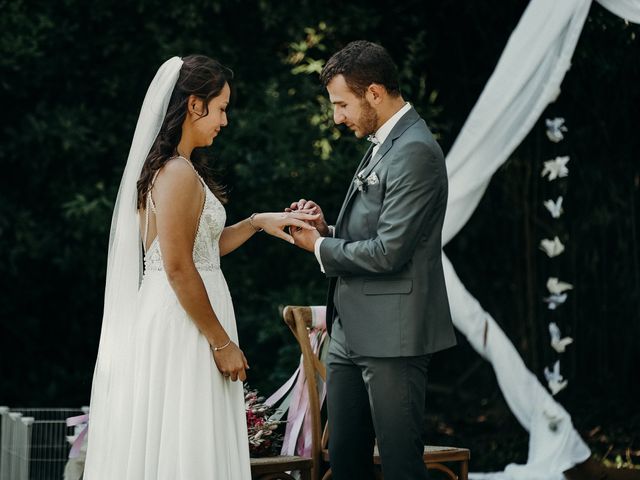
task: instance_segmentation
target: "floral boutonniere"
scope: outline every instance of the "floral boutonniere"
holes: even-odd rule
[[[379,179],[376,173],[372,172],[366,179],[360,172],[353,181],[358,191],[363,192],[367,191],[369,185],[375,185],[379,183]]]

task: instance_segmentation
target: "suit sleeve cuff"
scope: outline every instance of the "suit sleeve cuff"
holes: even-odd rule
[[[314,248],[314,253],[317,260],[321,269],[322,273],[325,273],[320,254],[320,246],[322,242],[324,239],[324,237],[320,237],[315,241]],[[333,229],[331,226],[330,228],[333,234]]]

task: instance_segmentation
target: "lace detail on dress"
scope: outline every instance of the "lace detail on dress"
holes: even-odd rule
[[[220,269],[220,259],[219,240],[226,222],[226,212],[224,207],[211,191],[199,175],[205,191],[205,199],[203,209],[199,221],[193,248],[193,260],[198,271],[214,271]],[[158,238],[156,236],[144,257],[145,272],[150,271],[163,271],[164,269]]]
[[[194,245],[193,254],[194,263],[199,271],[212,271],[220,268],[220,257],[219,242],[220,236],[224,228],[226,220],[226,212],[223,206],[211,191],[205,186],[206,195],[205,206],[202,212]]]

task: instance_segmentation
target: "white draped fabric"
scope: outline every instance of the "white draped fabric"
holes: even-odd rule
[[[511,36],[494,72],[469,116],[446,159],[450,183],[449,198],[443,232],[443,243],[447,243],[466,223],[478,204],[492,176],[527,135],[549,103],[557,97],[561,81],[570,65],[570,61],[589,9],[590,0],[532,0]]]
[[[624,19],[634,23],[640,24],[640,9],[638,5],[638,0],[597,0],[600,4],[614,14]]]
[[[571,59],[591,5],[591,0],[532,0],[510,38],[494,72],[468,118],[447,157],[447,165],[450,183],[448,208],[443,229],[443,244],[448,243],[464,226],[476,208],[492,176],[530,131],[548,104],[555,100],[560,91],[560,85],[570,65]],[[454,324],[484,358],[491,362],[504,397],[517,419],[530,434],[528,458],[526,465],[509,464],[503,473],[474,474],[469,478],[501,480],[562,480],[564,471],[589,458],[590,450],[573,427],[570,416],[554,399],[527,368],[513,345],[495,321],[465,288],[447,257],[443,254],[446,281]],[[598,0],[605,8],[625,19],[640,24],[640,0]]]

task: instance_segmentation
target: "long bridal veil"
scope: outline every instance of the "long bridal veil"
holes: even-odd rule
[[[91,471],[100,472],[101,468],[98,464],[109,458],[111,445],[128,440],[121,435],[127,423],[126,412],[130,403],[131,387],[126,380],[132,348],[130,331],[136,316],[136,298],[142,274],[142,252],[137,211],[137,182],[145,160],[160,130],[183,63],[180,57],[172,57],[159,68],[147,91],[139,116],[113,213],[110,234],[102,326],[97,360],[94,373],[91,397],[91,418],[89,432],[89,457],[94,455]],[[111,416],[111,412],[117,413],[118,418]]]

